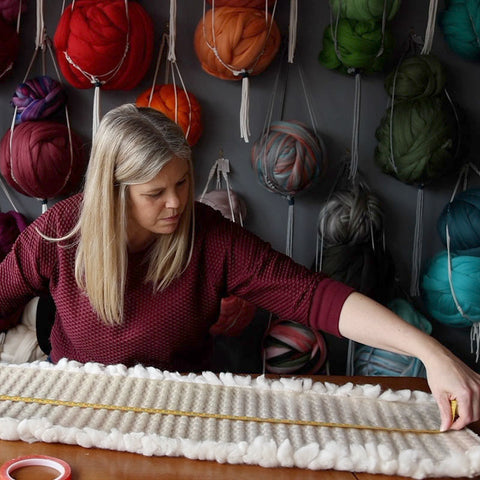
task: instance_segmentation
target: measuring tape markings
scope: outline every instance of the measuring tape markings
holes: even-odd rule
[[[103,410],[153,414],[208,418],[237,421],[243,421],[263,423],[283,424],[318,427],[343,428],[381,431],[403,433],[426,434],[434,434],[443,433],[439,430],[433,429],[422,429],[378,426],[316,421],[289,419],[283,418],[266,418],[260,417],[201,412],[141,407],[89,403],[87,402],[79,402],[51,399],[4,395],[0,395],[0,401],[6,401],[30,403],[45,405],[61,406],[83,408],[90,408],[96,410]]]

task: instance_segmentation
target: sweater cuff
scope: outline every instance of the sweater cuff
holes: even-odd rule
[[[320,281],[314,293],[312,300],[310,309],[309,322],[310,326],[314,328],[334,335],[338,337],[342,337],[339,330],[339,316],[344,303],[348,296],[355,291],[355,289],[342,283],[327,277]]]

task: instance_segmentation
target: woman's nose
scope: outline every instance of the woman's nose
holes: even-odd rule
[[[173,191],[169,193],[165,204],[166,208],[169,208],[174,209],[179,207],[180,202],[178,194],[174,191]]]

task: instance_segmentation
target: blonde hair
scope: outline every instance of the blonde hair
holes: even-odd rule
[[[180,127],[156,109],[125,104],[110,111],[103,117],[94,139],[85,181],[84,195],[78,222],[72,233],[79,233],[75,267],[75,277],[78,284],[86,293],[92,306],[106,324],[120,324],[123,320],[124,297],[128,264],[127,251],[127,190],[129,185],[145,183],[153,179],[173,157],[185,159],[189,166],[189,198],[178,227],[174,233],[158,236],[150,250],[148,273],[145,282],[151,282],[156,291],[165,288],[184,271],[190,259],[193,243],[193,215],[194,191],[191,152]]]

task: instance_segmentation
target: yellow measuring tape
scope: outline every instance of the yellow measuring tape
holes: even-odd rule
[[[22,402],[32,404],[72,407],[85,408],[90,408],[96,410],[103,410],[168,415],[205,418],[210,419],[279,424],[307,426],[351,429],[372,430],[377,431],[420,434],[434,434],[443,433],[439,430],[417,429],[366,425],[316,421],[301,420],[280,418],[268,418],[259,417],[188,411],[128,406],[90,403],[28,397],[4,395],[0,395],[0,401]],[[452,415],[456,414],[456,401],[452,400]]]

